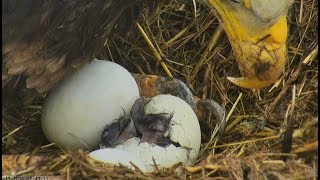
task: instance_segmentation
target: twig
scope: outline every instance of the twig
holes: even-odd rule
[[[201,57],[198,61],[194,68],[188,81],[189,81],[189,85],[190,84],[193,82],[201,67],[206,60],[206,58],[209,53],[215,46],[217,42],[223,31],[223,29],[221,25],[219,25],[216,29],[212,37],[209,42],[209,43],[203,53]]]
[[[136,23],[137,26],[140,32],[152,51],[152,52],[154,55],[156,59],[160,64],[166,73],[170,78],[173,78],[173,76],[168,68],[164,62],[162,58],[154,46],[151,41],[148,37],[147,35],[142,28],[139,23]]]
[[[238,97],[236,101],[233,105],[231,109],[226,117],[225,122],[227,122],[231,116],[238,103],[242,96],[242,92],[241,92]]]
[[[2,138],[2,142],[4,140],[18,131],[22,128],[24,127],[22,126],[21,126],[17,128],[12,131]]]
[[[260,141],[270,140],[272,139],[276,139],[282,136],[278,135],[274,135],[276,136],[272,136],[258,139],[251,140],[239,142],[232,143],[221,145],[219,145],[211,147],[212,148],[216,149],[217,148],[227,147],[246,144],[257,142]]]
[[[294,84],[292,91],[292,98],[291,109],[289,115],[288,123],[286,129],[286,130],[283,135],[282,146],[282,153],[290,153],[290,152],[292,148],[292,141],[294,129],[295,119],[293,116],[294,109],[296,98],[296,87]],[[282,158],[283,161],[286,161],[288,157],[284,156]]]

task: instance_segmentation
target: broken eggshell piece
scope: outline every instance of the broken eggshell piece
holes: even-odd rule
[[[100,60],[96,60],[77,70],[69,76],[64,79],[49,95],[43,107],[41,120],[43,132],[49,141],[65,148],[74,149],[82,149],[89,150],[99,146],[101,134],[105,126],[124,115],[124,112],[129,113],[132,105],[139,96],[139,90],[135,80],[127,70],[118,64],[108,61]]]
[[[145,172],[147,171],[145,166],[143,162],[141,161],[139,157],[132,153],[118,149],[104,148],[105,149],[100,149],[93,151],[88,155],[96,160],[106,163],[117,165],[119,165],[119,163],[131,169],[135,169],[133,165],[130,163],[132,163],[138,167],[141,171]]]
[[[185,163],[190,164],[194,161],[198,153],[200,148],[201,138],[200,126],[196,115],[190,106],[186,102],[179,98],[171,95],[159,95],[154,97],[146,104],[145,109],[146,114],[158,114],[162,113],[173,114],[169,125],[169,129],[167,135],[170,139],[172,141],[180,145],[178,147],[173,144],[171,144],[165,147],[162,147],[155,144],[146,142],[140,143],[140,139],[136,137],[131,138],[126,141],[122,144],[115,147],[115,149],[118,149],[133,153],[140,157],[145,164],[148,171],[154,171],[154,163],[152,159],[153,157],[159,168],[164,167],[168,168],[175,164],[181,162]]]
[[[184,101],[180,98],[175,96],[169,95],[160,95],[153,97],[150,101],[145,107],[146,114],[155,114],[164,113],[173,114],[170,124],[169,136],[172,141],[180,144],[180,146],[190,148],[196,150],[196,152],[199,152],[201,141],[201,134],[199,122],[195,113],[191,107]]]
[[[152,159],[154,159],[156,164],[160,168],[169,168],[178,163],[181,162],[189,164],[192,163],[193,158],[197,155],[196,151],[188,148],[182,147],[176,147],[176,146],[172,144],[166,147],[162,147],[149,142],[140,143],[140,139],[135,137],[129,139],[124,143],[115,147],[115,149],[124,151],[129,152],[139,157],[144,164],[148,173],[154,171],[154,163]]]

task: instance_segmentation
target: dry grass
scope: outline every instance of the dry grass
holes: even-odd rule
[[[270,178],[275,179],[315,179],[318,167],[318,135],[318,58],[317,54],[318,42],[318,9],[318,0],[296,0],[289,14],[290,33],[288,41],[289,58],[284,75],[277,86],[257,92],[238,88],[227,81],[226,76],[239,76],[238,67],[233,57],[230,45],[217,20],[210,8],[200,4],[195,7],[192,1],[173,0],[162,3],[153,15],[146,13],[139,23],[153,44],[155,48],[173,76],[187,82],[197,97],[214,99],[225,106],[227,113],[234,107],[228,121],[226,132],[219,140],[212,141],[208,144],[210,133],[203,137],[203,150],[196,165],[192,167],[179,166],[149,174],[129,170],[124,167],[114,167],[94,161],[87,157],[85,152],[64,152],[55,146],[50,145],[45,139],[40,127],[40,114],[43,98],[39,98],[33,105],[25,106],[20,105],[14,106],[2,117],[2,154],[9,154],[30,153],[36,155],[45,155],[49,157],[49,161],[39,168],[20,172],[23,176],[32,175],[49,175],[77,179],[81,177],[87,179],[99,178],[108,179],[118,178],[135,179],[183,179],[187,178],[240,179],[247,177],[254,179]],[[104,51],[100,53],[100,58],[110,59],[120,64],[132,72],[143,74],[167,75],[136,26],[126,37],[116,37],[109,41]],[[294,127],[291,153],[285,153],[287,144],[282,145],[283,131]],[[208,118],[209,129],[214,129],[215,122]],[[183,167],[180,174],[173,172],[176,167]],[[241,92],[241,97],[235,107],[234,105]]]

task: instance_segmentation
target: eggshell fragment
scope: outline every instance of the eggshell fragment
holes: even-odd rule
[[[141,139],[137,138],[131,138],[121,145],[116,146],[115,149],[126,151],[138,156],[145,165],[146,169],[148,172],[152,172],[154,169],[154,163],[153,159],[154,159],[158,167],[162,168],[164,167],[169,168],[176,164],[180,162],[183,162],[188,164],[192,162],[192,160],[190,156],[190,154],[195,154],[195,151],[191,149],[181,147],[177,147],[173,145],[172,144],[167,147],[161,147],[157,145],[150,143],[145,142],[143,143],[139,143]]]
[[[139,96],[139,92],[138,87],[133,77],[126,69],[115,63],[102,60],[96,60],[82,68],[77,70],[69,76],[64,79],[49,95],[43,107],[41,121],[43,131],[49,141],[57,144],[63,147],[71,149],[92,149],[100,144],[100,137],[103,130],[106,125],[117,119],[125,113],[129,114],[132,105]]]
[[[149,103],[145,106],[146,114],[170,113],[174,113],[170,123],[170,128],[169,135],[171,140],[178,143],[183,147],[191,148],[199,152],[201,141],[201,132],[199,123],[196,115],[192,108],[184,101],[178,97],[170,95],[159,95],[152,98]]]
[[[146,168],[144,164],[135,154],[125,151],[117,149],[106,148],[102,149],[96,150],[90,153],[89,156],[99,161],[103,161],[101,162],[117,165],[119,165],[119,163],[128,167],[129,168],[134,169],[134,166],[130,163],[132,163],[138,167],[139,167],[140,170],[144,172],[147,172]]]

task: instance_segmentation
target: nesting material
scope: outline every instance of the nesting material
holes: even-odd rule
[[[293,146],[300,149],[315,142],[318,138],[318,57],[308,58],[311,52],[318,49],[318,5],[318,0],[302,1],[296,0],[288,15],[290,26],[288,42],[288,62],[282,79],[274,87],[261,90],[258,95],[230,84],[226,76],[240,76],[240,74],[227,38],[222,32],[217,41],[209,41],[218,26],[218,21],[212,12],[212,8],[205,6],[194,1],[180,1],[162,1],[160,7],[150,14],[141,17],[140,24],[154,44],[165,57],[164,61],[171,71],[173,76],[186,82],[196,95],[201,98],[211,98],[225,105],[226,113],[230,112],[240,93],[244,94],[229,119],[227,126],[228,131],[215,145],[208,143],[215,125],[210,118],[206,119],[208,123],[202,126],[202,135],[203,151],[193,167],[196,171],[183,170],[181,174],[174,173],[171,169],[163,169],[154,173],[142,173],[128,170],[128,168],[111,166],[100,162],[88,163],[88,152],[68,151],[62,151],[54,146],[48,146],[47,142],[38,142],[41,136],[40,118],[39,110],[42,108],[43,98],[38,99],[34,104],[27,106],[16,104],[3,114],[2,123],[2,154],[16,154],[37,151],[39,146],[47,146],[40,149],[40,153],[49,157],[49,162],[38,168],[26,171],[20,169],[20,176],[33,176],[37,175],[50,176],[58,175],[65,178],[82,179],[184,179],[188,178],[199,179],[207,178],[234,179],[261,179],[265,178],[292,179],[300,179],[317,177],[318,161],[318,148],[312,151],[306,148],[297,157],[295,153],[281,154],[279,144],[282,138],[264,138],[276,135],[281,135],[290,111],[291,100],[293,95],[292,86],[288,82],[289,76],[295,76],[294,83],[296,87],[296,98],[293,117],[296,122],[295,133],[299,132],[299,137],[294,136]],[[142,74],[152,74],[166,76],[161,66],[157,66],[149,47],[142,37],[137,28],[133,28],[129,36],[116,36],[108,40],[108,44],[100,53],[100,57],[107,59],[113,59],[131,72]],[[259,118],[265,116],[265,108],[269,109],[270,119],[272,125],[262,129],[258,126],[261,122]],[[277,162],[282,156],[288,156],[289,160],[282,163]],[[301,62],[309,59],[306,66],[299,69]],[[190,76],[195,76],[194,81],[187,82]],[[220,145],[226,145],[217,149],[212,149]],[[198,66],[198,71],[192,71]]]

